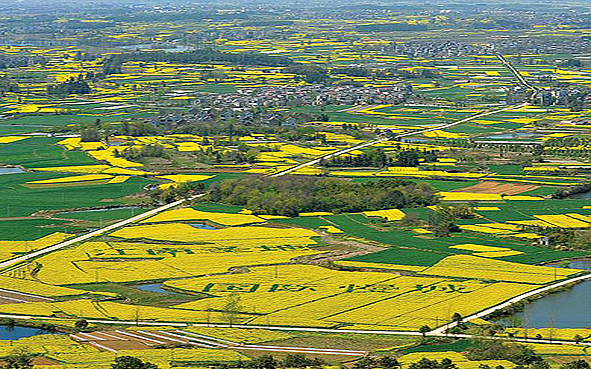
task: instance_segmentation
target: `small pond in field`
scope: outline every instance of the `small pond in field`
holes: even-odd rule
[[[3,174],[11,174],[20,173],[24,173],[24,172],[21,168],[15,167],[0,167],[0,175]]]
[[[193,223],[189,225],[195,228],[209,230],[215,230],[217,229],[209,225],[202,223]]]
[[[180,297],[187,298],[189,295],[182,294],[167,290],[162,288],[162,284],[158,283],[155,283],[151,284],[144,284],[131,286],[133,287],[140,290],[150,292],[160,293],[162,294]]]
[[[0,340],[16,340],[22,338],[45,334],[50,334],[54,332],[45,331],[37,328],[22,327],[14,326],[4,326],[0,325]]]

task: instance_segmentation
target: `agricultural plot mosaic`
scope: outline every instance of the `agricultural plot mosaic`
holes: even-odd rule
[[[76,5],[64,0],[35,8],[25,0],[0,9],[0,367],[95,368],[274,368],[332,367],[426,369],[547,368],[586,369],[591,330],[583,323],[533,325],[516,312],[528,302],[559,290],[582,287],[590,276],[585,263],[591,251],[591,106],[588,4],[549,4],[521,10],[511,6],[482,4],[482,10],[440,3],[435,10],[416,2],[407,8],[392,4],[322,7],[317,4],[182,4],[181,0],[164,6],[88,3]]]

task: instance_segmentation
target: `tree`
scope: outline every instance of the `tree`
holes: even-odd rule
[[[90,129],[86,129],[81,132],[81,141],[84,142],[99,142],[101,139],[100,133],[95,129],[89,128]]]
[[[456,312],[455,312],[452,317],[452,319],[454,322],[458,322],[458,323],[462,322],[463,318],[462,315]]]
[[[585,360],[576,360],[561,365],[559,369],[588,369],[590,368],[590,364]]]
[[[443,358],[439,366],[440,369],[456,369],[458,368],[456,364],[455,364],[448,358]]]
[[[416,150],[410,149],[412,150],[404,150],[399,152],[398,155],[397,160],[395,163],[396,166],[409,167],[417,167],[419,163],[419,160],[420,156],[418,151]]]
[[[122,356],[115,359],[115,363],[111,365],[111,369],[158,369],[158,366],[152,363],[148,362],[144,362],[138,358],[130,356]]]
[[[33,367],[32,357],[29,351],[25,348],[18,348],[11,352],[11,354],[7,357],[5,359],[6,364],[2,367],[5,369],[32,369]]]
[[[539,361],[535,361],[528,367],[531,369],[550,369],[550,366],[547,362],[543,360],[537,360]]]
[[[537,355],[534,350],[527,346],[513,343],[504,343],[496,341],[480,340],[467,349],[467,357],[471,360],[508,360],[521,365],[529,365],[535,362],[543,360],[541,356]]]
[[[237,293],[232,293],[227,296],[225,305],[224,306],[222,312],[223,315],[230,325],[231,327],[235,323],[237,319],[237,315],[241,312],[240,301],[240,297]]]
[[[319,367],[323,365],[323,361],[317,358],[311,359],[307,358],[304,354],[299,353],[297,354],[290,354],[286,356],[281,365],[286,368],[298,368],[315,367]]]
[[[412,369],[457,369],[457,365],[453,363],[450,359],[446,358],[442,359],[440,363],[436,360],[431,360],[426,358],[422,358],[419,362],[413,363],[407,368]]]
[[[249,368],[258,369],[273,369],[277,368],[278,364],[279,363],[275,360],[273,356],[269,355],[263,355],[263,356],[256,358],[250,362],[248,366]]]
[[[87,328],[89,324],[87,320],[82,319],[75,321],[75,328],[81,330]]]
[[[295,74],[301,76],[306,82],[311,83],[320,83],[330,79],[326,68],[313,64],[295,64],[291,66],[284,69],[284,73],[288,73]]]
[[[401,366],[400,362],[394,357],[390,356],[383,356],[378,360],[378,364],[380,368],[384,369],[388,369],[397,368]]]
[[[428,325],[424,325],[420,327],[419,332],[422,333],[423,337],[426,337],[426,334],[431,331],[431,329]]]
[[[355,362],[353,366],[353,369],[371,369],[376,367],[377,363],[375,359],[369,356],[364,356]]]

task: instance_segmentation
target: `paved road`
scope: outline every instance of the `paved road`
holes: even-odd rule
[[[153,209],[133,217],[114,224],[65,241],[24,255],[0,263],[0,271],[20,263],[40,256],[49,253],[62,249],[75,244],[106,233],[116,229],[157,214],[161,212],[180,205],[186,201],[186,198],[172,203]],[[190,198],[192,199],[203,196],[205,194],[200,194]]]
[[[189,323],[181,322],[147,322],[125,321],[98,319],[87,319],[89,323],[136,326],[139,325],[143,326],[164,327],[175,327],[182,328],[191,326],[200,327],[261,329],[283,331],[316,332],[314,333],[337,333],[342,334],[346,333],[359,334],[396,335],[405,336],[421,336],[421,333],[414,331],[361,330],[355,330],[320,328],[294,327],[268,326],[247,325],[233,324],[235,325],[223,324]],[[485,339],[498,340],[528,343],[551,344],[565,344],[587,346],[591,346],[591,342],[581,342],[577,343],[573,341],[563,340],[557,340],[492,336],[483,336],[463,334],[450,334],[437,330],[429,332],[425,336],[463,338],[476,339],[480,338]],[[40,320],[75,320],[72,318],[59,318],[44,316],[14,315],[8,314],[0,314],[0,318],[5,318],[29,320],[31,319]],[[334,352],[342,352],[347,350],[335,349],[323,349]],[[299,349],[319,351],[321,349],[313,348],[296,348]],[[253,349],[258,347],[255,345],[251,345]],[[265,346],[258,346],[262,349]]]
[[[523,107],[527,105],[527,102],[522,104],[509,106],[504,108],[495,110],[488,112],[482,113],[465,118],[461,120],[439,126],[419,131],[415,131],[403,134],[397,135],[396,138],[401,138],[418,134],[422,134],[428,132],[437,130],[441,130],[455,126],[464,123],[477,119],[512,109],[517,109]]]
[[[391,139],[389,138],[383,138],[357,145],[331,153],[305,163],[300,164],[296,166],[279,172],[271,175],[270,177],[277,177],[281,176],[286,175],[299,169],[317,164],[321,161],[325,160],[356,150],[371,146],[376,144]]]
[[[534,91],[538,91],[539,89],[528,82],[521,73],[519,73],[515,67],[502,55],[500,54],[496,54],[496,56],[511,72],[518,80],[520,84]]]
[[[528,105],[525,103],[523,104],[515,105],[496,110],[475,115],[450,123],[422,130],[405,133],[394,136],[393,138],[387,137],[371,141],[360,144],[344,149],[333,152],[312,160],[273,174],[269,177],[277,177],[286,175],[302,168],[320,163],[320,161],[330,159],[334,157],[339,156],[352,151],[375,145],[381,142],[421,134],[432,131],[444,129],[448,128],[477,119],[508,110],[522,107]]]
[[[0,270],[2,270],[20,263],[54,251],[59,250],[72,245],[106,233],[169,209],[180,205],[186,201],[183,199],[146,212],[114,224],[86,234],[28,254],[2,262],[0,262]],[[371,146],[381,142],[393,139],[387,137],[360,144],[334,152],[271,175],[271,177],[276,177],[283,176],[305,167],[317,164],[322,160],[328,159],[356,150]],[[476,119],[511,109],[517,108],[527,105],[525,104],[515,106],[511,106],[496,110],[471,116],[470,117],[440,126],[398,135],[393,138],[396,139],[427,132],[451,127]],[[204,194],[200,194],[193,197],[194,198],[204,196]]]

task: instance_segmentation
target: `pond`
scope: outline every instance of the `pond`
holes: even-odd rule
[[[526,132],[515,132],[513,133],[506,133],[487,136],[484,137],[480,137],[480,139],[500,140],[505,139],[533,139],[541,137],[539,134],[530,133]]]
[[[45,331],[37,328],[22,327],[14,326],[15,327],[9,326],[0,326],[0,340],[16,340],[22,338],[45,334],[50,334],[54,332]]]
[[[209,230],[215,230],[217,229],[207,224],[201,223],[194,223],[189,225],[195,228]]]
[[[571,195],[566,198],[570,199],[587,199],[591,198],[591,191],[587,192],[585,192]]]
[[[154,284],[149,284],[135,285],[131,287],[133,287],[140,290],[145,291],[158,293],[182,297],[187,297],[187,295],[185,295],[166,290],[162,288],[162,284],[156,283]]]
[[[509,325],[516,323],[521,326],[532,328],[584,328],[591,327],[591,281],[585,281],[565,290],[550,294],[527,304],[520,312],[499,319],[496,321]],[[567,267],[587,270],[591,270],[591,260],[585,259],[572,261],[566,264],[549,264],[546,266],[555,267]]]
[[[20,173],[24,173],[24,170],[20,169],[22,168],[14,167],[1,167],[0,170],[0,175],[3,174],[9,174]]]
[[[409,138],[406,137],[401,139],[401,142],[410,143],[423,143],[428,142],[428,139],[424,138],[417,138],[413,137]]]
[[[135,51],[156,50],[167,52],[184,52],[194,50],[195,47],[182,45],[164,46],[153,44],[135,44],[137,45],[132,45],[120,46],[121,49],[123,49]]]

